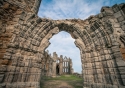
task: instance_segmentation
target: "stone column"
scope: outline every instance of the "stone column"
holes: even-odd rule
[[[60,75],[63,74],[63,55],[60,55],[60,63],[59,67],[60,65],[59,69],[59,73]]]
[[[53,72],[53,76],[56,76],[56,65],[57,55],[55,51],[53,54],[53,70],[52,68]]]
[[[69,73],[72,74],[72,61],[69,57]]]

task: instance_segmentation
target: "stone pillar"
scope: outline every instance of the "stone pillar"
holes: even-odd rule
[[[69,74],[72,74],[72,61],[69,57]]]
[[[60,55],[60,61],[59,65],[60,63],[59,67],[60,66],[59,70],[59,74],[62,75],[63,73],[63,55]]]
[[[50,54],[49,57],[50,55],[49,60],[49,76],[52,76],[52,59]]]
[[[56,65],[57,55],[55,51],[53,54],[53,70],[52,68],[53,72],[53,76],[56,76]]]

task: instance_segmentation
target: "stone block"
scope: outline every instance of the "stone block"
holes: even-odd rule
[[[32,48],[33,52],[37,52],[38,48],[37,46],[32,46]]]
[[[6,50],[6,52],[14,54],[15,52],[16,54],[16,50],[12,48],[10,48]]]
[[[107,65],[110,69],[110,67],[114,67],[114,62],[112,60],[108,60],[107,63]]]
[[[120,48],[120,50],[122,54],[125,53],[125,48]]]
[[[104,53],[105,55],[104,50],[101,49],[99,53],[101,54],[99,55],[104,55]]]
[[[96,62],[95,65],[96,63],[96,68],[99,68],[97,69],[101,68],[101,66],[100,62]]]
[[[106,15],[109,16],[113,15],[113,11],[112,10],[108,8],[109,9],[105,10]]]
[[[113,15],[117,18],[121,16],[122,16],[122,15],[121,11],[119,11],[117,12]]]
[[[114,23],[113,26],[117,28],[121,27],[120,26],[120,24],[118,23]]]
[[[11,73],[9,73],[9,72],[5,74],[4,82],[8,82],[8,83],[12,82],[13,77],[14,73],[15,72]]]
[[[97,52],[93,52],[93,57],[97,57],[97,55],[98,57]]]
[[[118,68],[120,66],[121,67],[125,67],[125,61],[123,60],[118,60],[116,61]]]
[[[109,73],[113,75],[117,73],[119,71],[115,68],[107,68],[109,69]]]
[[[102,74],[102,70],[100,69],[98,69],[96,70],[99,77],[101,78],[102,77],[98,74]]]
[[[25,62],[25,66],[28,67],[29,66],[29,62]]]
[[[122,25],[122,30],[125,31],[125,25]]]
[[[109,73],[105,75],[106,82],[110,84],[113,82],[111,81]]]
[[[37,68],[39,68],[41,66],[37,63],[32,63],[32,67]]]
[[[27,67],[21,67],[20,70],[21,73],[26,73],[28,69]]]
[[[25,62],[18,62],[18,66],[23,67],[25,66]]]
[[[5,53],[0,53],[0,59],[2,59]]]
[[[109,74],[108,68],[104,68],[104,74]]]
[[[122,79],[122,81],[124,85],[124,87],[123,88],[125,87],[125,79]]]
[[[111,49],[111,48],[106,51],[110,54],[112,54],[113,53]]]
[[[11,54],[9,53],[5,53],[4,57],[2,58],[7,59],[11,59]]]
[[[106,54],[108,54],[109,53],[107,49],[105,49],[102,51]]]
[[[8,66],[7,69],[8,72],[14,72],[16,67],[14,66]]]
[[[5,65],[1,65],[0,68],[0,72],[5,72],[7,70],[7,66]]]
[[[0,47],[0,54],[6,53],[6,49],[1,49]]]
[[[2,60],[1,64],[3,65],[7,65],[8,64],[8,60]]]
[[[106,12],[102,12],[103,16],[103,17],[107,16]]]
[[[121,59],[122,59],[122,54],[119,52],[115,52],[113,55],[117,61],[118,58],[118,60]]]
[[[121,75],[124,75],[125,73],[125,67],[118,67],[118,71],[119,70]]]
[[[112,58],[110,54],[106,54],[108,55],[105,55],[105,59],[107,60],[111,60]]]
[[[119,11],[120,9],[120,8],[116,3],[112,8],[115,13]]]
[[[125,79],[125,75],[121,75],[121,78],[124,79]]]
[[[121,51],[120,50],[119,46],[114,46],[112,47],[111,48],[113,53],[117,52]]]
[[[104,68],[105,68],[109,67],[107,65],[107,61],[103,61],[102,64]]]
[[[120,22],[121,22],[125,20],[125,17],[123,16],[121,16],[116,19]]]
[[[99,58],[97,57],[93,57],[95,62],[99,61]]]
[[[101,58],[102,61],[105,61],[106,60],[105,56],[102,55]]]
[[[18,15],[20,15],[22,12],[22,10],[18,9],[20,10],[17,10],[15,14]]]
[[[125,54],[122,54],[122,57],[124,61],[125,59]]]

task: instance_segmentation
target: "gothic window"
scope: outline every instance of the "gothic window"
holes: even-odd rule
[[[67,67],[67,71],[68,73],[68,69]]]
[[[67,61],[67,65],[68,67],[68,63]]]
[[[65,68],[66,66],[66,61],[65,63]]]

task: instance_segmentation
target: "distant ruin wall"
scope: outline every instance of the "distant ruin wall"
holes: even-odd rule
[[[43,61],[42,59],[42,63],[44,66],[43,70],[42,68],[43,73],[43,77],[44,75],[47,76],[56,76],[66,74],[72,74],[72,69],[73,71],[72,64],[72,60],[71,59],[66,57],[65,55],[64,59],[62,55],[60,55],[60,56],[59,58],[55,51],[53,54],[53,56],[52,56],[47,52],[49,51],[45,52],[43,60],[44,59]],[[57,71],[58,69],[58,73]]]

